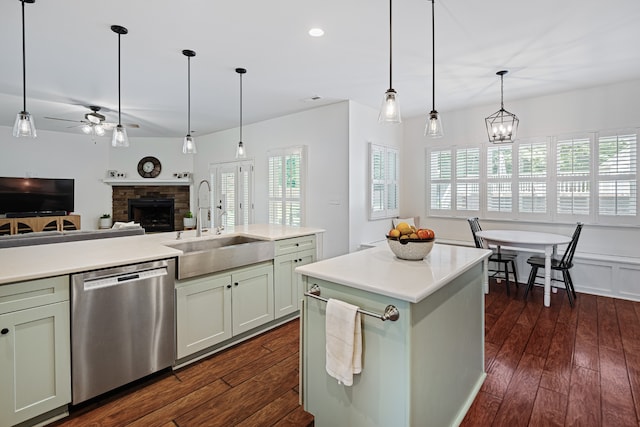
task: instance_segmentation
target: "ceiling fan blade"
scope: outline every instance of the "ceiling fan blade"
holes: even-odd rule
[[[61,121],[65,121],[77,123],[83,123],[83,121],[73,120],[59,118],[49,117],[43,117],[46,119],[57,120]]]
[[[107,122],[102,122],[101,124],[106,130],[110,130],[114,129],[117,125],[117,123]],[[122,123],[123,127],[128,128],[137,128],[141,127],[137,124],[131,123]]]

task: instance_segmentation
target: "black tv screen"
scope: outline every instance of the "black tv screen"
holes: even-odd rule
[[[59,213],[63,211],[67,213],[74,211],[74,179],[68,179],[32,178],[0,177],[0,213],[9,216],[19,216],[19,214],[36,214]]]

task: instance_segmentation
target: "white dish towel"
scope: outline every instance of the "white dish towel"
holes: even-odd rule
[[[326,308],[326,370],[328,374],[337,379],[339,383],[349,386],[353,385],[353,374],[359,374],[362,370],[362,349],[361,318],[357,306],[335,299],[329,299]]]

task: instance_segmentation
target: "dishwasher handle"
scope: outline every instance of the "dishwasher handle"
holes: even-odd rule
[[[86,291],[124,284],[144,280],[165,276],[168,274],[166,266],[154,269],[123,274],[122,275],[112,276],[87,280],[83,281],[83,289]]]

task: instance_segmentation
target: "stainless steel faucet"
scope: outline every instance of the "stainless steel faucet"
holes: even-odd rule
[[[208,189],[208,195],[210,200],[211,194],[211,188],[209,182],[206,180],[201,180],[198,186],[197,197],[197,216],[196,233],[196,237],[202,237],[202,209],[207,209],[208,213],[211,206],[204,207],[200,207],[200,191],[203,184],[206,184]]]
[[[218,221],[219,225],[216,228],[216,234],[221,234],[221,231],[225,229],[224,224],[224,220],[223,222],[222,217],[227,215],[227,214],[226,210],[223,210],[222,205],[220,205],[216,207],[222,211],[218,214]]]

